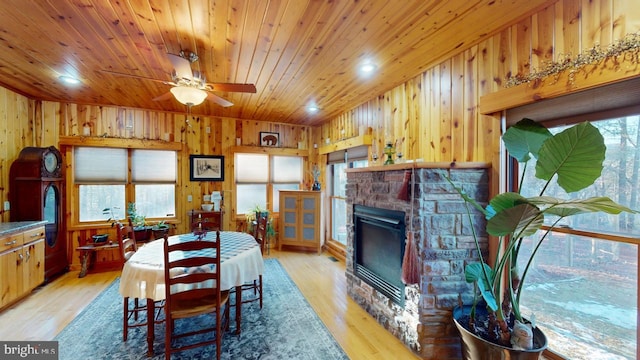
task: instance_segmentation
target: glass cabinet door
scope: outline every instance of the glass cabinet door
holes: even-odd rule
[[[316,198],[303,196],[301,199],[302,205],[301,209],[302,221],[301,227],[302,229],[302,241],[307,241],[316,242],[316,222],[319,220],[315,218],[317,217],[316,209]]]
[[[59,196],[56,186],[50,185],[45,189],[44,203],[43,220],[48,221],[45,225],[45,233],[47,246],[54,247],[57,239],[58,226]]]
[[[296,240],[297,222],[297,205],[296,207],[297,197],[295,196],[284,196],[284,204],[280,204],[281,221],[283,221],[283,238],[287,240]]]

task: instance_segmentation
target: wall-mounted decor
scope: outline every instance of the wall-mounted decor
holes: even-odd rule
[[[260,132],[260,146],[278,147],[279,145],[279,133],[269,132]]]
[[[224,181],[224,156],[202,155],[190,155],[190,181]]]

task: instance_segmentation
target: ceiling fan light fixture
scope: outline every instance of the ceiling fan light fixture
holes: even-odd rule
[[[207,97],[208,93],[205,91],[194,87],[184,86],[175,86],[170,89],[170,91],[181,104],[194,106],[201,104]]]

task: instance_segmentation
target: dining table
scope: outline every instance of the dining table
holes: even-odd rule
[[[119,292],[124,297],[146,299],[147,305],[147,333],[148,355],[153,356],[153,344],[155,336],[154,323],[155,303],[165,299],[164,246],[164,238],[147,243],[139,248],[134,255],[124,264],[120,280]],[[221,259],[220,280],[220,288],[224,291],[234,289],[236,298],[235,302],[236,334],[241,332],[241,305],[242,285],[254,281],[263,273],[264,264],[260,247],[253,236],[244,232],[226,231],[220,231],[220,255]],[[215,240],[216,231],[211,231],[203,234],[189,233],[170,236],[166,239],[170,243],[189,241],[200,241]]]

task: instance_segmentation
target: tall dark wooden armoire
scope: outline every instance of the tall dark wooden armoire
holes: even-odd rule
[[[63,217],[64,179],[62,173],[62,157],[59,150],[52,146],[50,147],[27,147],[22,150],[17,158],[10,167],[10,186],[9,190],[10,210],[10,221],[46,220],[45,235],[46,239],[45,254],[45,282],[50,279],[68,270],[69,264],[68,262]]]

